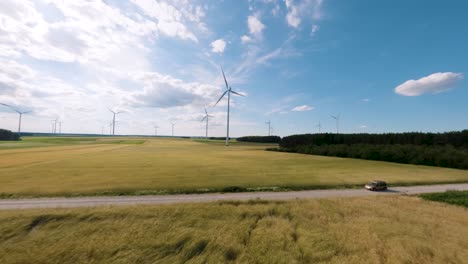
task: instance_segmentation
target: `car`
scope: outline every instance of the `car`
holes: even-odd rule
[[[365,188],[366,189],[372,191],[387,190],[387,183],[385,181],[379,180],[376,180],[369,182],[364,186]]]

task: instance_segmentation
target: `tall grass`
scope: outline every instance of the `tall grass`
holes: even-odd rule
[[[464,263],[468,257],[468,212],[465,208],[427,202],[416,197],[378,197],[280,202],[253,201],[157,206],[109,207],[81,209],[0,211],[0,263],[6,264],[11,263]]]

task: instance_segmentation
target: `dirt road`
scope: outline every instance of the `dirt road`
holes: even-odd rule
[[[273,200],[308,199],[319,198],[342,197],[353,197],[375,195],[393,195],[406,194],[411,195],[416,194],[436,192],[443,192],[447,190],[468,190],[468,183],[464,184],[453,184],[401,187],[394,187],[386,191],[377,192],[373,192],[362,189],[340,189],[318,190],[302,191],[280,192],[259,192],[237,193],[221,193],[199,194],[177,195],[137,196],[90,197],[68,198],[45,198],[23,199],[0,199],[0,210],[15,209],[42,208],[77,207],[85,207],[119,205],[154,204],[161,204],[184,203],[207,202],[227,200],[250,200],[254,199]]]

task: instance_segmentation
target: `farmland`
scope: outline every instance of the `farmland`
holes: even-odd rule
[[[466,208],[423,200],[417,197],[399,196],[317,200],[301,200],[285,202],[274,201],[226,202],[156,206],[104,207],[77,209],[42,209],[11,211],[0,211],[0,263],[26,263],[32,260],[36,263],[221,263],[229,262],[246,263],[456,263],[464,263],[468,257],[468,212]]]
[[[74,196],[91,195],[123,195],[207,192],[241,190],[288,190],[353,187],[358,186],[371,179],[383,179],[394,185],[426,184],[433,183],[468,182],[468,170],[462,170],[400,164],[372,161],[263,151],[272,145],[235,142],[230,148],[225,148],[222,141],[209,141],[184,139],[144,138],[27,138],[21,142],[0,144],[0,197]]]

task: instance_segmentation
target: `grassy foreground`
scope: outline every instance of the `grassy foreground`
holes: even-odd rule
[[[311,189],[361,186],[370,179],[383,179],[394,185],[460,182],[468,182],[468,170],[461,170],[360,160],[263,151],[271,145],[237,143],[227,148],[221,143],[212,142],[206,143],[183,139],[140,139],[114,138],[75,140],[70,143],[63,139],[43,138],[41,142],[59,142],[59,146],[16,148],[9,147],[3,150],[0,143],[0,197],[107,195],[130,194],[128,195],[195,192],[208,192],[228,190],[237,190],[233,186],[254,190],[271,189]]]
[[[442,263],[466,263],[468,256],[468,214],[467,208],[425,201],[416,197],[388,196],[377,197],[279,202],[233,202],[156,206],[108,207],[81,209],[63,209],[0,211],[0,263],[218,263],[234,262],[239,263]]]

